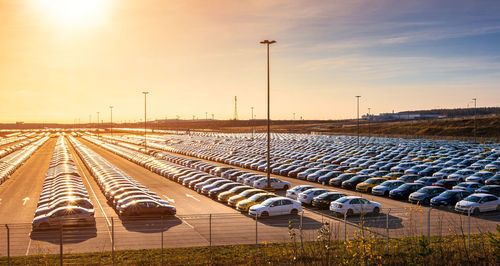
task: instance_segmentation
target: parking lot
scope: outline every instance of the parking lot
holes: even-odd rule
[[[95,137],[92,133],[74,139],[159,197],[176,208],[176,215],[156,222],[149,220],[135,220],[131,222],[118,218],[119,214],[104,195],[92,172],[75,149],[74,143],[65,138],[70,153],[94,208],[95,226],[75,232],[65,231],[66,238],[73,234],[71,249],[75,251],[93,251],[111,248],[112,239],[111,234],[116,237],[115,249],[158,247],[161,232],[171,240],[165,242],[168,247],[193,246],[214,244],[251,243],[265,241],[288,241],[288,220],[298,229],[301,215],[273,217],[258,220],[258,234],[254,218],[243,214],[228,205],[200,194],[166,177],[166,172],[159,172],[165,163],[172,167],[187,167],[187,160],[195,160],[216,166],[227,166],[250,173],[264,173],[244,166],[251,161],[259,162],[263,158],[265,149],[263,135],[251,140],[249,134],[219,135],[215,134],[195,135],[148,135],[148,156],[155,159],[156,167],[140,165],[123,154],[145,154],[141,142],[142,136],[136,135]],[[499,146],[477,146],[456,142],[449,143],[418,140],[392,140],[362,139],[363,148],[357,152],[355,139],[347,137],[336,137],[278,134],[273,145],[273,169],[283,164],[293,165],[293,161],[319,163],[310,167],[343,165],[333,161],[334,157],[366,159],[374,158],[395,147],[401,147],[399,160],[412,160],[420,156],[423,163],[428,157],[438,156],[440,151],[470,151],[470,155],[487,157]],[[56,143],[56,138],[50,138],[0,186],[0,223],[9,224],[18,240],[12,252],[23,255],[37,253],[47,250],[58,252],[58,233],[49,231],[33,234],[31,225]],[[348,217],[345,224],[342,215],[335,218],[329,210],[320,210],[311,206],[304,206],[301,227],[311,239],[326,220],[338,228],[339,239],[345,235],[344,229],[351,232],[366,226],[376,235],[384,237],[389,229],[392,237],[427,233],[427,218],[430,207],[412,204],[405,200],[397,200],[319,183],[281,175],[273,174],[272,176],[290,183],[290,187],[301,185],[309,185],[364,198],[382,205],[379,215],[362,217],[358,216]],[[452,225],[455,231],[465,227],[467,216],[455,212],[452,207],[431,209],[431,234],[449,233]],[[471,220],[473,232],[493,230],[500,219],[498,211],[492,211],[473,216]],[[285,190],[276,190],[277,196],[285,196]],[[0,247],[0,254],[6,253],[3,243]],[[406,159],[401,155],[414,156]],[[372,159],[372,165],[378,162]]]

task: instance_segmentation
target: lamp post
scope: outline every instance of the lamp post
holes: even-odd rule
[[[253,116],[254,118],[253,110],[254,112],[254,107],[251,107],[251,115],[252,131],[252,141],[254,138],[254,121],[252,120],[254,120]]]
[[[477,134],[476,136],[477,132],[477,98],[473,98],[472,100],[474,101],[474,143],[478,142],[477,141]]]
[[[99,112],[97,112],[97,130],[98,140],[100,138],[99,133]]]
[[[110,126],[111,136],[113,136],[113,124],[112,117],[113,111],[112,113],[113,107],[114,106],[109,106],[110,110]]]
[[[144,104],[145,102],[144,109],[144,141],[145,151],[147,154],[147,140],[146,133],[147,125],[147,121],[146,114],[147,116],[146,101],[146,97],[149,92],[145,91],[141,93],[145,94],[144,95]]]
[[[261,44],[265,44],[267,48],[267,185],[266,190],[272,190],[272,188],[270,184],[270,175],[271,171],[270,166],[270,80],[269,59],[269,46],[274,43],[276,43],[275,39],[271,41],[267,40],[265,40],[260,42]]]
[[[370,139],[370,121],[371,119],[370,114],[371,108],[368,108],[368,136]]]
[[[360,143],[359,141],[360,135],[360,129],[359,112],[359,98],[362,96],[355,96],[357,99],[357,143],[358,147]]]

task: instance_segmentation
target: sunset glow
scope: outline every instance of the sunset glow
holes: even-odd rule
[[[297,118],[312,119],[340,119],[356,117],[355,95],[364,95],[360,100],[361,114],[365,114],[370,106],[372,113],[439,108],[466,108],[475,97],[479,106],[498,106],[500,102],[500,51],[499,4],[475,5],[467,1],[395,1],[318,1],[313,5],[308,1],[231,1],[227,0],[205,1],[192,0],[184,1],[147,0],[141,1],[99,0],[40,0],[18,1],[0,0],[0,96],[2,103],[0,114],[4,122],[62,122],[66,123],[95,121],[99,111],[104,119],[109,120],[109,105],[115,106],[113,116],[116,121],[140,121],[143,117],[143,91],[148,91],[148,119],[173,118],[189,119],[214,114],[214,119],[231,119],[234,112],[234,96],[238,97],[239,119],[249,119],[252,106],[257,119],[266,118],[266,48],[258,42],[266,39],[277,40],[270,50],[271,118],[276,119],[291,119],[294,112]],[[469,16],[470,9],[481,15]]]
[[[101,20],[107,8],[108,0],[38,0],[38,5],[46,14],[48,19],[55,23],[65,27],[71,28],[91,25]]]

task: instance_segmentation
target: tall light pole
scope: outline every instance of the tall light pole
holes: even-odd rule
[[[370,139],[370,121],[371,119],[370,114],[371,108],[368,108],[368,136]]]
[[[357,99],[357,143],[358,147],[360,143],[359,141],[360,135],[360,129],[359,112],[359,98],[362,96],[355,96]]]
[[[141,93],[145,94],[144,95],[144,127],[144,141],[145,151],[147,154],[147,136],[146,138],[147,121],[146,114],[147,116],[146,101],[146,97],[149,92],[145,91]]]
[[[253,120],[254,114],[253,116],[254,107],[251,107],[251,115],[252,131],[252,141],[254,138],[254,120],[253,122],[254,118]]]
[[[99,133],[99,112],[97,112],[97,130],[98,140],[100,138]]]
[[[473,98],[472,100],[474,101],[474,143],[478,142],[477,141],[477,134],[476,136],[477,132],[477,98]]]
[[[276,43],[275,39],[271,41],[267,40],[265,40],[260,42],[261,44],[265,44],[267,47],[267,186],[265,189],[269,190],[273,190],[270,184],[270,175],[271,171],[270,166],[270,80],[269,59],[269,46],[274,43]]]
[[[112,114],[113,106],[109,106],[110,110],[110,126],[111,136],[113,136],[113,127]]]

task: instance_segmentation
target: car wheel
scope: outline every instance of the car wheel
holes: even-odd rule
[[[472,215],[479,215],[480,213],[480,212],[479,208],[476,208],[472,211]]]
[[[388,197],[389,195],[389,191],[385,191],[384,194],[385,197]]]
[[[348,209],[346,215],[348,217],[353,215],[354,213],[352,209]]]
[[[260,217],[263,218],[269,217],[269,213],[266,211],[265,211],[261,213]]]
[[[498,205],[496,209],[498,211],[500,211],[500,205]]]
[[[298,210],[296,209],[292,209],[290,213],[292,215],[297,215],[298,214]]]
[[[380,209],[377,207],[376,206],[373,210],[373,215],[377,215],[376,216],[380,214]]]
[[[429,205],[430,204],[430,200],[431,199],[428,198],[424,199],[423,204],[424,205]]]
[[[284,190],[288,190],[289,188],[288,184],[287,186],[286,184],[283,188]]]

